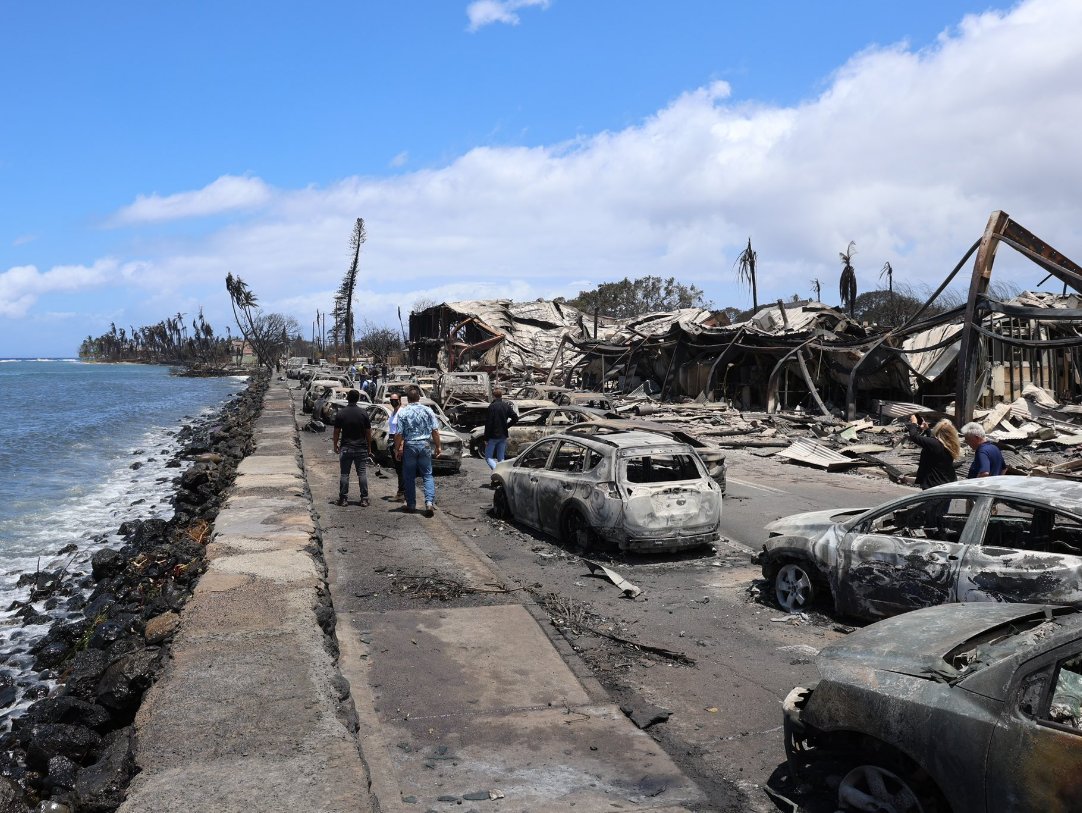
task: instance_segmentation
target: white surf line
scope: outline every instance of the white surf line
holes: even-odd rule
[[[781,494],[789,493],[784,490],[753,483],[732,477],[728,477],[726,482],[733,483],[772,493]]]

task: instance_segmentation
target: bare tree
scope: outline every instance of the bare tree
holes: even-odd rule
[[[753,299],[753,311],[757,311],[757,282],[756,278],[757,258],[757,252],[753,250],[751,240],[749,235],[747,246],[737,257],[735,266],[738,280],[750,287]]]
[[[350,242],[352,257],[350,266],[340,286],[337,297],[342,300],[343,306],[342,331],[350,360],[354,355],[354,324],[353,301],[358,275],[360,250],[366,239],[365,225],[363,218],[358,217],[355,223]]]
[[[358,345],[361,350],[372,357],[377,364],[389,364],[388,360],[391,354],[402,350],[403,344],[398,332],[391,328],[375,326],[366,321],[358,339]]]
[[[411,313],[419,313],[439,304],[433,299],[427,296],[423,296],[416,299],[411,308]]]
[[[815,295],[815,301],[821,302],[821,286],[820,282],[817,278],[813,278],[811,281],[812,290],[813,288]]]
[[[855,253],[855,241],[850,241],[845,252],[840,252],[839,256],[843,266],[839,281],[839,292],[842,308],[848,307],[850,318],[853,318],[857,291],[857,282],[855,272],[851,261]]]

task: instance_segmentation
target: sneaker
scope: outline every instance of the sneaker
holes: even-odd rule
[[[335,504],[339,506],[346,506],[348,503],[346,497],[339,497]]]
[[[368,498],[362,498],[360,502],[360,506],[363,507],[367,507],[369,506],[369,502]]]
[[[405,502],[405,496],[403,491],[398,491],[394,497],[394,501],[399,502]]]
[[[434,513],[434,504],[430,502],[426,502],[425,507],[425,515],[428,517],[432,517]]]

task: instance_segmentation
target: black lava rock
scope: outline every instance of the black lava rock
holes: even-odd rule
[[[94,553],[91,560],[93,578],[100,581],[119,574],[126,568],[126,560],[120,551],[108,548],[104,548]]]
[[[127,786],[134,771],[132,728],[123,728],[108,735],[102,742],[101,756],[95,763],[78,771],[74,787],[80,811],[89,811],[96,813],[115,810],[125,799]]]
[[[56,756],[64,756],[79,764],[85,762],[99,747],[101,739],[97,733],[83,726],[64,724],[40,724],[32,727],[28,733],[27,761],[31,767],[41,770],[46,770],[51,759]]]

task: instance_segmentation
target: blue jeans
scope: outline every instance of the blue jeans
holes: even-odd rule
[[[344,500],[348,493],[351,468],[355,467],[358,475],[360,495],[361,499],[368,499],[368,485],[366,468],[368,456],[367,449],[363,448],[342,447],[340,454],[340,465],[339,498]]]
[[[486,441],[485,456],[487,462],[490,469],[495,469],[497,463],[505,460],[508,438],[491,438]]]
[[[435,483],[432,471],[432,449],[430,441],[409,441],[404,444],[403,453],[403,476],[405,488],[405,499],[407,508],[416,509],[416,477],[423,477],[423,488],[426,503],[435,503]]]

